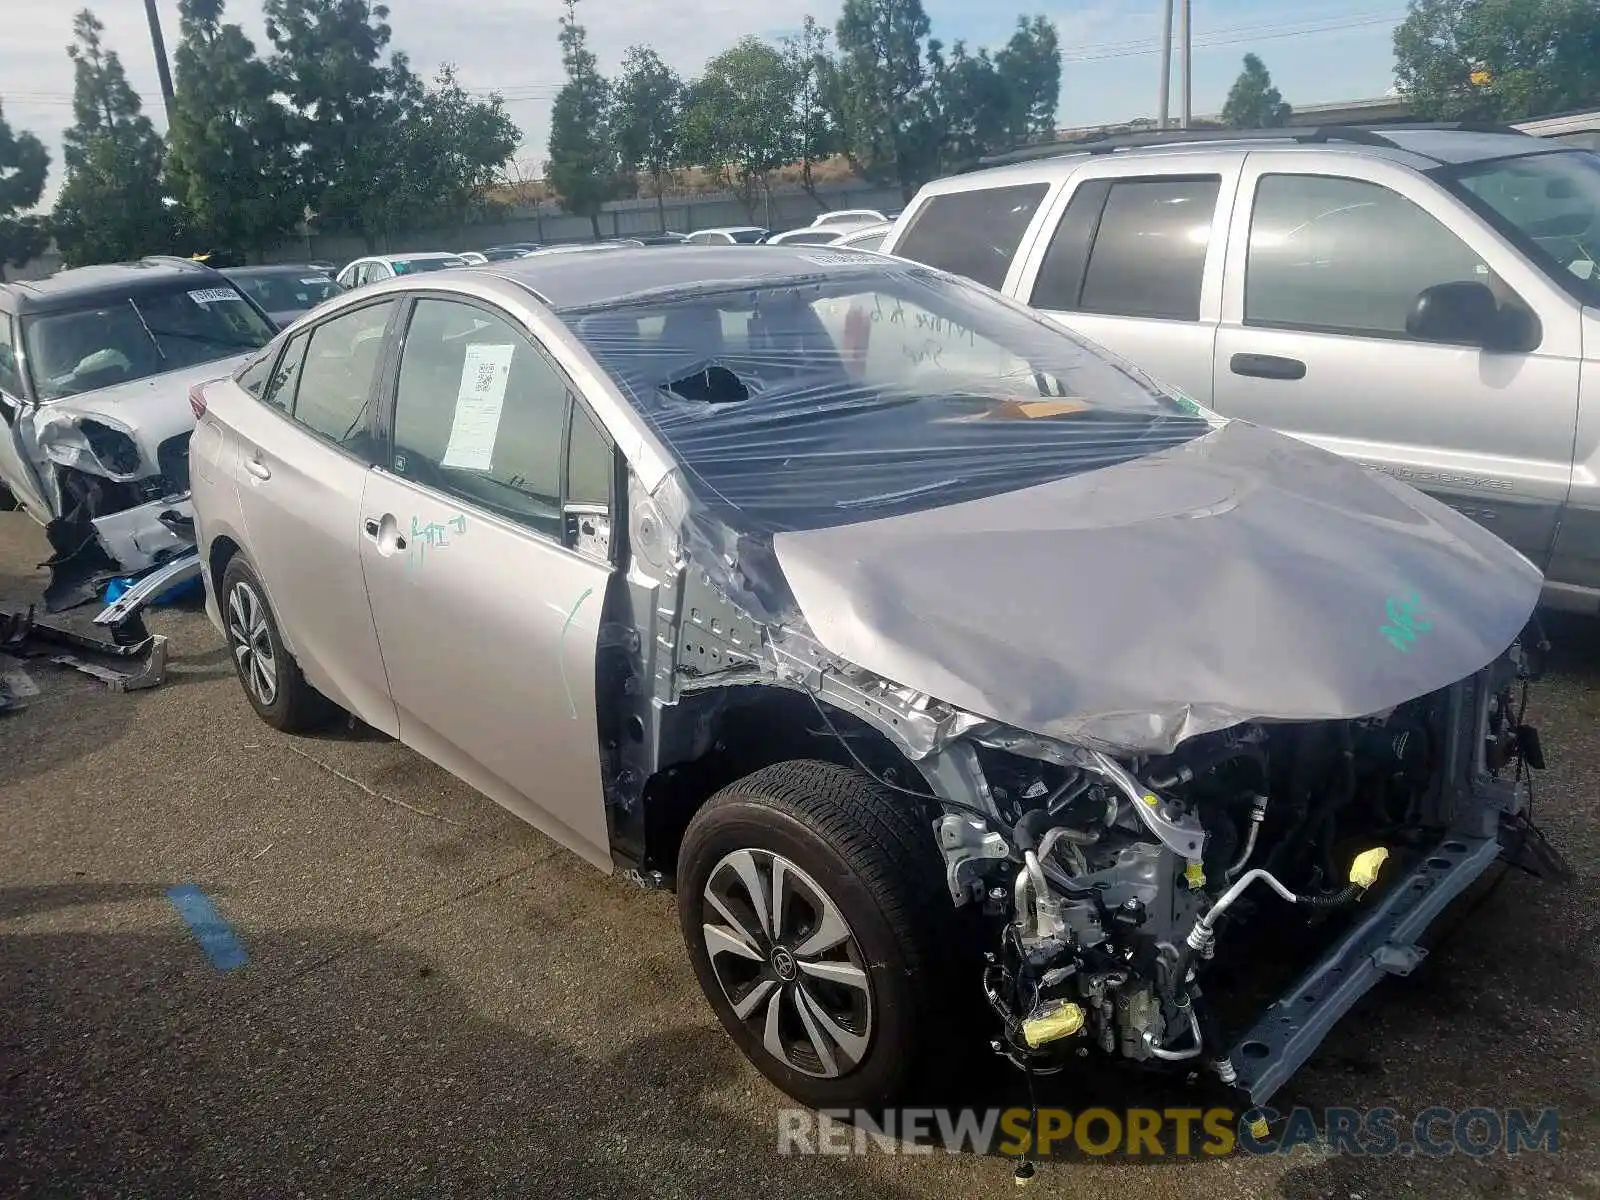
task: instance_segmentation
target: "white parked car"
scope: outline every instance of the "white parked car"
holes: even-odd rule
[[[882,223],[889,219],[881,211],[869,209],[846,209],[827,212],[819,215],[812,222],[812,228],[850,228],[855,226]]]
[[[357,259],[346,265],[335,279],[343,289],[348,290],[399,277],[423,272],[463,267],[472,264],[462,255],[453,253],[431,252],[370,256]]]

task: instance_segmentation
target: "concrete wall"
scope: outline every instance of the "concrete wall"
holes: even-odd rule
[[[802,190],[774,192],[769,200],[758,200],[753,219],[733,194],[715,194],[667,198],[664,206],[665,228],[679,232],[722,226],[757,224],[777,230],[807,225],[822,211],[849,208],[893,210],[904,206],[898,189],[863,186],[818,188],[821,205]],[[395,239],[378,251],[471,250],[508,242],[531,241],[548,243],[592,240],[593,232],[589,219],[568,214],[550,204],[514,212],[497,221],[423,231]],[[267,256],[269,261],[287,262],[314,259],[342,263],[369,253],[360,237],[314,235],[279,246]],[[663,224],[654,198],[608,203],[600,216],[600,236],[608,238],[659,232]]]
[[[786,190],[758,200],[753,218],[733,194],[711,194],[668,198],[664,206],[665,228],[679,232],[722,226],[759,224],[777,231],[807,225],[822,211],[849,208],[895,210],[904,205],[898,189],[857,185],[818,187],[820,204],[802,190]],[[515,241],[564,242],[592,240],[593,232],[590,220],[565,213],[552,204],[517,210],[498,221],[422,231],[379,246],[379,252],[438,250],[465,251]],[[268,262],[332,261],[342,264],[369,252],[360,237],[314,234],[290,240],[266,255]],[[617,201],[607,205],[600,217],[601,236],[608,238],[658,232],[662,226],[655,199]],[[53,250],[20,268],[4,268],[5,281],[45,278],[60,267],[60,256]]]

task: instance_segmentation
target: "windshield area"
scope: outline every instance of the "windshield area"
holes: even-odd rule
[[[438,258],[418,259],[390,259],[391,266],[397,275],[404,275],[469,266],[467,260],[455,256]]]
[[[296,312],[306,311],[342,291],[331,278],[308,272],[305,276],[288,274],[254,275],[233,276],[233,282],[269,313]]]
[[[680,461],[691,493],[731,525],[754,533],[819,528],[969,500],[1123,462],[1186,442],[1211,430],[1213,422],[1194,403],[1168,396],[1113,364],[1058,326],[958,281],[921,268],[862,271],[856,257],[837,255],[831,274],[731,290],[725,285],[561,314]]]
[[[79,310],[43,314],[23,319],[22,328],[27,367],[37,399],[50,401],[228,357],[264,346],[275,334],[275,329],[235,288],[226,285],[141,292],[137,295]]]
[[[1543,269],[1569,281],[1577,279],[1586,303],[1600,303],[1600,189],[1600,157],[1586,151],[1562,151],[1471,164],[1452,170],[1446,181],[1490,213]]]

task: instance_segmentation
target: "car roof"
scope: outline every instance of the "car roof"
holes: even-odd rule
[[[307,264],[260,264],[234,268],[225,268],[221,272],[228,277],[275,275],[300,275],[309,272],[316,274],[327,274],[322,268]]]
[[[768,287],[826,274],[830,278],[857,266],[866,274],[906,268],[903,264],[869,252],[802,245],[691,245],[679,247],[618,247],[597,255],[567,254],[523,258],[477,268],[517,282],[535,292],[556,310],[583,308],[615,302],[643,293],[677,289],[749,286]],[[429,282],[419,279],[417,286],[426,287]],[[831,256],[819,261],[818,254]]]
[[[1190,160],[1208,155],[1230,156],[1257,150],[1317,152],[1386,159],[1418,170],[1539,153],[1557,152],[1564,148],[1508,127],[1447,123],[1381,126],[1337,126],[1235,130],[1168,130],[1024,147],[981,160],[977,169],[948,176],[927,185],[928,192],[961,191],[974,187],[1052,181],[1091,158],[1108,154],[1152,160],[1180,156]]]
[[[18,314],[76,309],[94,306],[103,300],[116,301],[144,292],[160,291],[189,280],[200,286],[206,281],[226,278],[216,269],[185,259],[161,256],[137,261],[69,268],[42,279],[0,285],[0,306]]]
[[[729,233],[759,231],[764,231],[764,227],[752,225],[736,225],[734,226],[710,227],[692,231],[696,233]]]

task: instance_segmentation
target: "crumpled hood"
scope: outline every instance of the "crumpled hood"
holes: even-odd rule
[[[34,423],[41,441],[46,440],[50,426],[63,421],[71,423],[82,417],[89,417],[128,434],[139,447],[143,476],[157,472],[156,447],[167,438],[193,430],[195,419],[187,397],[190,385],[230,375],[249,358],[254,351],[48,402],[41,409]]]
[[[1368,715],[1452,683],[1492,662],[1520,634],[1540,596],[1542,574],[1521,555],[1470,519],[1398,482],[1296,440],[1236,420],[1191,443],[1128,463],[959,505],[822,530],[776,535],[775,554],[811,631],[832,654],[969,711],[1038,734],[1121,753],[1168,753],[1187,737],[1255,719],[1347,719]]]

